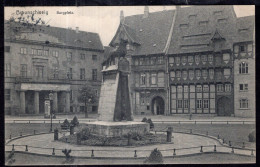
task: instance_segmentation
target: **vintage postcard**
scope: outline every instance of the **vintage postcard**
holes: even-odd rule
[[[86,165],[141,164],[169,164],[256,163],[255,98],[255,7],[247,5],[243,6],[230,5],[220,6],[122,6],[38,7],[5,7],[4,36],[4,47],[5,161],[5,165]]]

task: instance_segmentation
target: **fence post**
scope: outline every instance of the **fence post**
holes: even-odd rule
[[[231,148],[232,144],[231,146],[231,141],[229,141],[229,145]]]
[[[223,139],[223,145],[225,142],[223,137]]]
[[[91,157],[94,157],[94,150],[90,151],[92,152],[91,155]]]
[[[208,135],[208,130],[206,133],[207,137]]]
[[[135,150],[134,158],[135,157],[136,159],[137,155],[137,150]]]
[[[243,120],[243,124],[244,126],[244,122]]]
[[[22,136],[22,132],[20,132],[20,136]]]
[[[26,144],[26,148],[25,151],[28,151],[28,146]]]
[[[36,130],[34,130],[34,136],[36,134]]]
[[[53,148],[52,156],[53,155],[55,155],[55,148]]]
[[[173,155],[174,157],[176,154],[176,149],[174,147],[173,152],[174,150]]]
[[[232,149],[231,153],[234,153],[234,147],[232,147]]]
[[[243,144],[242,148],[245,148],[245,142],[243,142]]]
[[[14,144],[12,144],[12,151],[16,150],[14,148]]]
[[[203,146],[201,146],[201,148],[200,152],[203,152]]]
[[[254,156],[253,149],[251,151],[251,156]]]
[[[216,145],[214,145],[214,152],[216,152]]]

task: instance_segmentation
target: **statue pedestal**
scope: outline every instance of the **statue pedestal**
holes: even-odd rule
[[[98,121],[94,122],[90,122],[84,123],[86,127],[89,127],[91,131],[91,133],[102,136],[113,137],[123,137],[121,136],[126,135],[130,132],[136,132],[142,135],[143,134],[148,133],[150,128],[148,123],[140,122],[125,121],[119,122]]]

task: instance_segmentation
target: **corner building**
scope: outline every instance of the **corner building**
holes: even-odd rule
[[[98,34],[94,33],[62,28],[45,26],[41,25],[33,26],[29,28],[15,22],[9,22],[5,21],[5,73],[4,77],[5,95],[5,113],[15,115],[40,115],[44,114],[45,109],[45,98],[48,97],[50,92],[53,92],[53,108],[56,114],[61,113],[84,112],[84,104],[78,101],[78,93],[80,88],[85,85],[91,86],[99,96],[101,80],[101,63],[103,60],[103,47]],[[98,102],[87,108],[89,112],[97,112]]]
[[[232,6],[195,6],[183,8],[177,7],[176,10],[172,10],[150,13],[148,7],[145,7],[144,14],[125,17],[121,11],[120,24],[116,33],[110,44],[111,50],[123,50],[122,55],[127,57],[131,64],[130,84],[132,108],[135,114],[148,114],[163,115],[186,114],[206,114],[216,116],[253,116],[255,111],[255,91],[254,82],[255,84],[254,49],[254,17],[250,16],[241,18],[237,17]],[[247,74],[243,75],[239,72],[239,62],[250,62],[250,69]],[[103,68],[105,68],[115,61],[111,53],[103,64]],[[248,91],[239,91],[240,84],[248,84]],[[237,47],[244,52],[242,57],[237,56]],[[243,97],[248,97],[247,102]],[[244,44],[244,48],[239,46]],[[248,50],[251,53],[249,57]],[[249,83],[243,83],[247,80]]]

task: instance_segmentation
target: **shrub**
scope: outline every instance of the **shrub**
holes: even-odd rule
[[[87,126],[86,128],[82,129],[82,131],[78,133],[81,133],[81,139],[85,140],[89,139],[90,135],[91,135],[90,130]]]
[[[147,121],[147,123],[151,124],[150,125],[150,129],[153,129],[154,127],[154,125],[151,119],[149,118]]]
[[[77,116],[74,116],[74,117],[70,124],[72,125],[70,126],[78,126],[79,124],[79,122]]]
[[[254,129],[251,133],[250,132],[248,136],[249,142],[255,142],[256,140],[256,134],[254,133],[256,133]]]
[[[163,162],[163,157],[161,152],[156,148],[151,152],[151,153],[149,157],[144,161],[144,163],[153,164],[162,164]]]
[[[66,118],[63,123],[62,124],[62,125],[67,126],[71,125],[70,124],[68,120]]]
[[[147,122],[147,118],[145,117],[144,117],[141,122]]]

